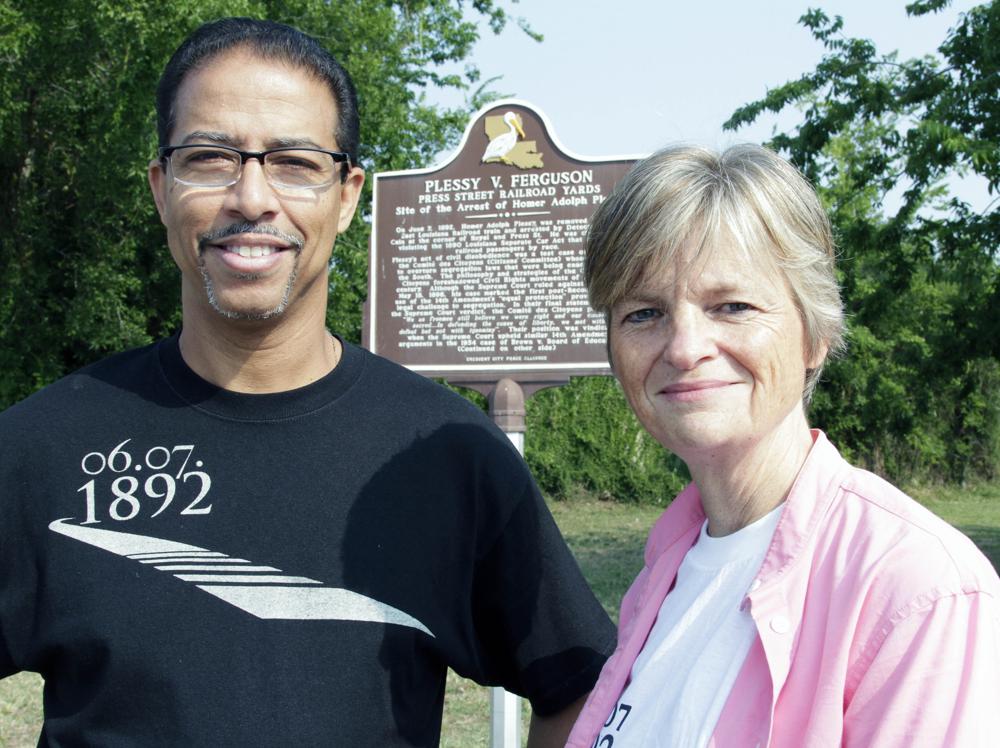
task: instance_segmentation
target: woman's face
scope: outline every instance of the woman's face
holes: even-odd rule
[[[726,238],[694,257],[690,250],[681,252],[671,267],[652,275],[610,310],[609,341],[614,371],[634,412],[648,432],[658,441],[686,461],[717,455],[721,450],[747,450],[767,439],[799,438],[806,427],[801,407],[807,361],[803,323],[780,270],[772,262],[751,258]]]

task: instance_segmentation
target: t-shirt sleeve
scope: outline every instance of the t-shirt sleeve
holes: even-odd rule
[[[0,679],[16,673],[17,669],[14,664],[7,642],[7,635],[5,631],[9,611],[7,610],[5,588],[10,582],[10,565],[9,560],[6,556],[6,539],[2,528],[0,528],[0,575]],[[0,509],[3,509],[3,496],[0,494]]]
[[[553,715],[590,691],[616,641],[614,626],[594,596],[532,481],[526,489],[499,535],[477,565],[472,610],[478,642],[482,683],[501,686],[530,700],[534,711],[541,716]]]
[[[3,631],[0,629],[0,678],[4,678],[18,671],[14,664],[7,647],[3,635]]]

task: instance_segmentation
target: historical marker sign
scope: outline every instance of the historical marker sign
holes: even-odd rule
[[[604,319],[590,310],[581,278],[584,236],[590,215],[638,157],[591,159],[570,154],[558,145],[544,115],[526,102],[508,100],[492,104],[474,117],[455,156],[445,165],[425,170],[379,173],[374,176],[374,212],[364,344],[371,350],[426,375],[468,380],[608,373]]]

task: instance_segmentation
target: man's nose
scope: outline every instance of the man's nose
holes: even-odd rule
[[[269,214],[277,212],[279,208],[279,202],[276,192],[267,181],[262,162],[258,159],[247,159],[242,166],[240,178],[235,184],[230,187],[227,196],[227,208],[231,211],[237,213],[249,221],[254,221]]]

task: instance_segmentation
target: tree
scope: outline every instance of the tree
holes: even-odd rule
[[[768,92],[766,96],[739,109],[724,126],[733,130],[764,113],[797,106],[804,119],[792,132],[775,135],[768,145],[787,154],[817,187],[830,212],[842,254],[839,270],[849,317],[851,354],[828,368],[828,383],[819,390],[811,414],[854,458],[898,479],[994,476],[1000,468],[1000,236],[1000,48],[1000,5],[991,1],[962,14],[934,55],[900,62],[895,54],[880,55],[871,41],[842,36],[843,20],[812,9],[800,19],[827,51],[815,70]],[[993,202],[979,212],[949,192],[948,178],[973,173],[986,181]],[[949,0],[920,0],[905,7],[910,16],[940,11]],[[903,191],[896,207],[888,193]]]
[[[206,20],[229,15],[264,17],[292,24],[318,38],[351,72],[359,91],[362,126],[361,161],[369,171],[420,167],[458,137],[482,93],[472,90],[480,75],[471,64],[460,75],[443,72],[466,60],[479,33],[462,0],[179,0],[167,3],[144,0],[0,0],[0,278],[0,407],[4,407],[62,375],[111,352],[151,341],[176,330],[180,322],[179,285],[145,182],[146,165],[156,152],[153,88],[169,55],[187,33]],[[329,324],[352,340],[360,338],[360,308],[365,295],[371,188],[365,192],[359,221],[337,242],[332,267]],[[421,92],[440,85],[471,91],[468,107],[445,111],[427,104]],[[495,0],[474,0],[467,4],[498,33],[511,18]]]

